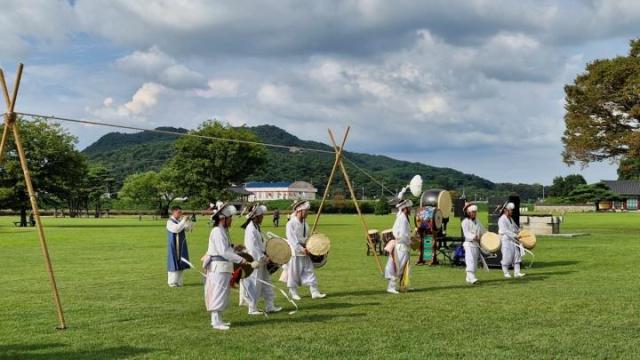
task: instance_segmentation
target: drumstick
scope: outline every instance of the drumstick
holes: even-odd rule
[[[285,291],[278,287],[270,283],[260,279],[256,278],[256,280],[280,291],[280,292],[290,303],[294,305],[295,309],[295,310],[288,313],[290,315],[292,315],[296,313],[299,309],[296,303],[287,295]]]
[[[195,269],[196,269],[193,264],[183,257],[181,257],[180,260],[188,265],[190,268]],[[206,275],[203,273],[199,271],[198,271],[202,276],[206,278]]]

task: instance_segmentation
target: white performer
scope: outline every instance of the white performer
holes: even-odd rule
[[[385,269],[385,277],[388,281],[387,292],[398,295],[397,284],[405,275],[405,270],[407,278],[409,275],[410,246],[410,226],[409,217],[413,204],[411,200],[407,199],[402,201],[396,205],[397,211],[396,219],[394,223],[392,231],[395,239],[395,246],[391,251]]]
[[[270,313],[280,312],[283,309],[274,305],[275,295],[272,288],[263,284],[258,279],[271,284],[271,275],[266,266],[269,261],[269,259],[265,252],[262,235],[260,231],[260,227],[267,209],[265,205],[253,205],[246,216],[247,220],[242,226],[245,230],[244,244],[247,252],[260,264],[252,273],[249,277],[241,280],[241,295],[248,304],[248,315],[261,315],[264,313],[258,310],[258,302],[261,296],[265,301],[265,312]]]
[[[296,289],[302,285],[306,285],[310,287],[311,295],[312,299],[318,299],[326,297],[326,294],[320,293],[314,267],[311,259],[305,247],[307,239],[310,235],[309,227],[306,220],[310,207],[310,203],[306,201],[295,201],[292,207],[293,212],[286,226],[286,236],[292,251],[292,256],[287,266],[287,284],[292,299],[297,300],[301,299]]]
[[[511,278],[508,267],[513,266],[514,270],[514,278],[520,278],[526,275],[520,271],[522,258],[524,251],[518,240],[518,234],[520,229],[512,218],[513,211],[516,206],[510,202],[503,206],[502,212],[503,213],[498,222],[499,230],[499,235],[501,235],[501,246],[502,258],[501,263],[503,272],[505,278]]]
[[[471,203],[467,203],[463,210],[466,215],[461,224],[464,237],[463,247],[465,251],[466,277],[466,282],[473,285],[479,281],[476,277],[477,266],[480,259],[481,253],[479,241],[485,230],[477,217],[477,213],[478,209],[476,204]]]
[[[233,263],[239,263],[246,264],[246,260],[235,253],[230,243],[228,230],[232,223],[232,216],[236,214],[237,210],[233,205],[225,204],[219,204],[214,210],[213,219],[214,225],[209,238],[209,243],[207,252],[202,258],[206,276],[204,292],[207,311],[211,312],[211,326],[217,330],[228,330],[231,323],[225,323],[222,318],[222,314],[229,304],[230,281],[233,270]],[[255,261],[250,265],[255,268],[259,267],[259,262]]]

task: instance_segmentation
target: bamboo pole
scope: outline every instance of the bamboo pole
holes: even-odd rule
[[[373,251],[374,256],[378,268],[381,274],[383,271],[382,266],[376,250],[374,244],[373,244],[369,235],[369,228],[363,215],[360,208],[356,195],[354,191],[351,183],[350,178],[341,159],[339,165],[343,175],[346,184],[350,192],[352,200],[363,226],[368,244]],[[334,137],[330,129],[329,131],[329,135],[334,147],[337,147]]]
[[[10,128],[11,128],[8,114],[5,114],[4,119],[4,125],[2,137],[0,143],[0,164],[2,161],[4,156],[4,152],[6,148],[8,142],[8,138],[10,134]],[[4,75],[4,72],[0,68],[0,85],[2,88],[2,93],[6,103],[8,110],[11,106],[11,101],[8,90]]]
[[[38,232],[39,240],[50,282],[52,288],[52,292],[57,312],[59,323],[58,329],[65,329],[66,327],[63,311],[53,269],[50,258],[43,227],[37,202],[37,198],[34,190],[20,133],[19,126],[16,122],[16,115],[14,111],[23,69],[23,64],[19,64],[16,76],[16,82],[13,89],[13,97],[9,99],[5,80],[3,75],[2,78],[3,93],[8,103],[8,111],[5,121],[5,129],[12,128],[15,143],[24,177],[26,187],[28,192],[33,214]],[[8,131],[3,139],[6,142],[9,135]],[[3,144],[2,150],[7,146]]]
[[[341,147],[337,149],[334,143],[334,148],[336,152],[336,158],[333,165],[332,170],[325,189],[322,200],[317,213],[315,219],[311,232],[312,235],[317,227],[323,209],[330,190],[331,185],[335,176],[338,166],[341,161],[342,155],[342,151],[349,135],[350,127],[347,127],[342,143]],[[327,131],[331,134],[330,130]]]

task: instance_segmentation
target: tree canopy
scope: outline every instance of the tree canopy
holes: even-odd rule
[[[70,197],[77,188],[76,183],[84,178],[87,168],[85,157],[75,149],[76,138],[71,135],[58,124],[52,124],[40,119],[27,122],[19,119],[15,125],[19,127],[21,136],[34,189],[37,193],[39,203],[52,206],[57,206]],[[0,207],[21,210],[21,223],[26,226],[26,211],[29,206],[29,201],[18,156],[13,137],[10,136],[4,160],[0,166]],[[5,125],[0,125],[1,132]]]
[[[568,165],[579,163],[584,166],[591,162],[603,161],[607,159],[616,160],[623,158],[640,158],[640,39],[631,40],[629,54],[611,59],[596,60],[587,65],[585,73],[579,75],[572,84],[565,86],[566,113],[564,117],[566,126],[563,138],[564,147],[563,158]]]
[[[225,192],[230,186],[244,182],[252,174],[264,166],[268,154],[263,146],[253,144],[210,140],[192,137],[182,137],[175,142],[175,154],[167,166],[172,172],[172,183],[191,198],[195,198],[204,203],[223,198],[229,195]],[[257,137],[249,131],[243,128],[235,128],[217,121],[206,121],[191,134],[228,139],[236,139],[246,141],[260,141]]]

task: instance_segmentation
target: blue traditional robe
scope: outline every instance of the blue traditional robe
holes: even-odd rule
[[[183,227],[179,233],[175,233],[167,229],[167,247],[168,251],[167,262],[167,271],[170,272],[181,271],[189,268],[188,265],[180,260],[182,256],[189,261],[189,254],[186,239],[185,228]],[[181,222],[171,217],[168,222],[178,225]]]

